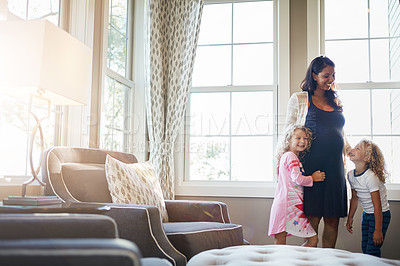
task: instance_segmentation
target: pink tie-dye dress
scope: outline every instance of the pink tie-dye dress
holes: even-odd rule
[[[313,184],[312,176],[305,176],[300,162],[297,157],[293,152],[287,152],[280,158],[279,169],[278,184],[276,189],[273,203],[271,209],[268,235],[272,236],[278,233],[287,232],[288,236],[293,235],[307,238],[316,235],[316,233],[303,212],[303,186],[312,186]]]

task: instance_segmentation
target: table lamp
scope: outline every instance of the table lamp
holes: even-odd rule
[[[35,98],[47,105],[49,114],[51,105],[84,105],[88,103],[91,80],[91,70],[92,54],[91,49],[60,28],[45,20],[30,21],[15,20],[11,21],[0,21],[0,91],[13,97],[29,100],[29,111],[36,121],[30,140],[29,159],[32,177],[22,184],[22,196],[11,196],[3,200],[3,204],[30,205],[41,205],[57,201],[46,197],[26,197],[26,186],[36,180],[41,186],[45,186],[44,182],[37,177],[44,156],[43,133],[40,123],[44,118],[40,119],[32,112],[32,105]],[[32,157],[33,145],[37,130],[40,134],[41,144],[41,153],[39,166],[35,168]]]

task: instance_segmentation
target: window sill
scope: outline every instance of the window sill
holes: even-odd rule
[[[272,182],[236,182],[214,181],[185,181],[176,186],[176,194],[179,196],[203,196],[226,197],[234,197],[273,198],[275,193],[276,183]]]

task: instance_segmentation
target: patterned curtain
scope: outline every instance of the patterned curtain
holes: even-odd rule
[[[147,10],[146,23],[147,27],[146,52],[146,96],[147,112],[150,146],[150,159],[159,175],[165,199],[174,199],[174,144],[184,116],[191,83],[193,68],[203,6],[203,0],[147,0],[146,5]]]

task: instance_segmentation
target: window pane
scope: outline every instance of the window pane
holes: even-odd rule
[[[236,43],[263,42],[273,42],[273,1],[268,1],[266,2],[261,2],[235,3],[233,6],[234,29],[233,34],[233,42]]]
[[[104,123],[108,125],[108,127],[112,127],[113,118],[113,108],[114,98],[113,89],[115,86],[115,80],[109,77],[106,77],[106,89],[104,90],[103,97],[103,110],[105,117]]]
[[[31,1],[23,0],[7,0],[6,3],[10,12],[24,20],[45,19],[49,21],[58,27],[59,9],[59,0],[29,0]]]
[[[191,96],[190,108],[191,112],[190,133],[192,135],[229,135],[229,123],[230,101],[230,93],[192,93]]]
[[[201,23],[199,39],[198,44],[226,44],[231,42],[232,13],[232,4],[211,4],[209,5],[204,5],[203,14],[201,19]]]
[[[381,149],[384,156],[388,172],[389,170],[390,176],[387,182],[390,183],[400,183],[400,149],[397,147],[400,147],[400,137],[391,136],[386,136],[384,137],[374,137],[373,140]]]
[[[391,127],[391,133],[394,134],[400,134],[400,90],[391,90],[390,93],[390,107]]]
[[[29,20],[34,19],[43,18],[45,17],[56,25],[58,25],[59,0],[49,0],[45,1],[41,0],[29,0],[28,14],[28,18]]]
[[[226,86],[231,84],[231,46],[227,45],[222,46],[199,47],[197,48],[192,84],[194,87],[199,86]]]
[[[229,137],[191,137],[190,140],[190,180],[212,180],[225,181],[229,180]]]
[[[335,62],[336,80],[338,82],[365,82],[369,80],[368,59],[368,42],[363,40],[356,40],[352,41],[326,41],[326,55]]]
[[[113,141],[114,131],[111,127],[107,127],[107,126],[102,128],[101,143],[102,147],[112,150],[113,148],[114,147],[119,146],[119,143],[117,143]]]
[[[385,3],[384,4],[382,0],[369,0],[370,2],[370,33],[371,37],[387,37],[389,36],[388,31],[388,7],[387,2]]]
[[[390,52],[389,52],[391,60],[390,61],[390,79],[393,81],[400,81],[400,38],[394,38],[389,40],[389,48]],[[400,26],[398,26],[398,30],[400,33]],[[398,21],[400,22],[400,18]]]
[[[28,148],[30,144],[30,138],[37,121],[29,112],[27,103],[18,101],[10,97],[1,95],[0,107],[0,143],[3,152],[0,152],[0,159],[3,159],[3,162],[8,162],[0,165],[0,177],[3,175],[30,175],[31,170],[28,161]],[[35,99],[33,99],[32,112],[39,120],[42,120],[40,125],[43,133],[43,146],[46,150],[54,145],[54,129],[55,113],[48,113],[47,105],[37,105]],[[32,156],[34,169],[40,163],[41,149],[40,131],[38,127],[33,144]]]
[[[370,114],[370,94],[369,90],[341,90],[340,93],[340,99],[342,100],[343,104],[344,113],[346,121],[345,122],[345,126],[346,134],[352,135],[357,134],[371,134],[371,128],[370,123],[371,119]]]
[[[126,59],[127,54],[126,48],[127,42],[126,37],[119,32],[111,26],[109,27],[108,44],[108,55],[107,59],[108,63],[108,67],[114,71],[125,77],[126,75]]]
[[[273,84],[273,75],[274,71],[273,64],[274,60],[273,59],[273,44],[252,44],[248,45],[235,45],[233,49],[233,85],[256,85]]]
[[[234,92],[232,95],[232,135],[250,135],[269,134],[273,134],[273,92]]]
[[[386,38],[382,40],[370,40],[371,50],[371,80],[377,82],[390,81],[389,74],[389,42]]]
[[[364,0],[325,0],[325,39],[352,38],[364,38],[368,37],[368,1]]]
[[[27,1],[29,0],[8,0],[8,8],[10,12],[19,17],[23,19],[26,19],[27,15]]]
[[[127,19],[128,1],[126,0],[110,0],[110,8],[109,12],[110,14],[109,16],[110,24],[123,35],[126,36],[127,34]]]
[[[391,90],[372,90],[372,109],[373,121],[372,119],[373,125],[373,134],[391,134],[392,129],[391,124],[391,110],[393,106],[391,104]]]
[[[273,157],[271,152],[265,152],[273,150],[273,138],[272,137],[232,137],[232,181],[272,181],[273,171]]]
[[[127,20],[128,4],[127,0],[110,0],[109,15],[108,40],[108,55],[107,60],[109,68],[118,73],[124,77],[127,77],[126,69],[127,57]]]
[[[113,133],[113,140],[112,144],[115,145],[108,148],[117,151],[123,151],[124,149],[124,143],[125,145],[124,136],[124,132],[118,130],[114,130]]]
[[[0,153],[0,160],[5,163],[0,164],[0,176],[7,175],[25,175],[27,172],[27,168],[26,161],[28,149],[29,137],[28,123],[29,117],[27,105],[10,98],[1,95],[0,101],[1,105],[0,112],[0,143],[3,152]]]
[[[103,94],[102,122],[101,133],[102,139],[101,143],[103,148],[114,150],[124,151],[125,143],[123,134],[129,129],[129,101],[128,103],[130,88],[107,76],[106,79],[106,88]]]

